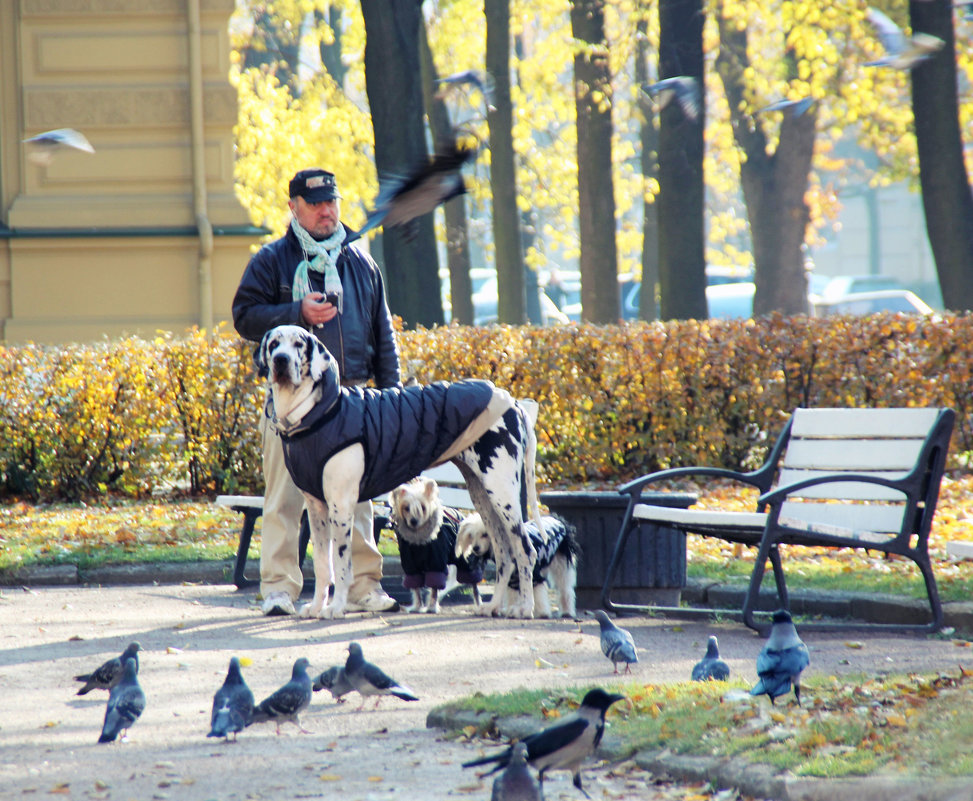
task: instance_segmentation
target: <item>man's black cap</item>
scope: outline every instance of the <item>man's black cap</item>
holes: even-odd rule
[[[300,170],[289,183],[289,198],[300,196],[308,203],[318,203],[342,198],[336,186],[335,174],[318,168]]]

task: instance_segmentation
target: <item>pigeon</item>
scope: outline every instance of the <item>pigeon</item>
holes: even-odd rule
[[[121,732],[123,740],[128,730],[135,723],[145,709],[146,698],[143,690],[138,681],[135,658],[127,658],[123,665],[122,676],[110,691],[102,730],[97,743],[113,742]]]
[[[717,637],[711,635],[708,639],[706,654],[692,669],[691,677],[692,681],[705,681],[709,680],[726,681],[729,677],[729,666],[720,657]]]
[[[496,110],[494,93],[495,85],[493,77],[488,73],[480,70],[470,69],[440,78],[436,82],[439,87],[436,97],[441,99],[452,88],[464,85],[471,85],[480,91],[486,104],[487,110],[492,112]]]
[[[700,107],[700,93],[698,80],[691,76],[675,76],[650,84],[643,84],[641,88],[648,96],[658,99],[660,109],[665,107],[673,100],[677,101],[688,119],[695,121],[699,115]]]
[[[789,110],[793,117],[798,117],[804,114],[810,107],[814,101],[810,96],[795,100],[787,99],[781,99],[759,109],[755,113],[762,113],[772,111],[785,111]]]
[[[102,689],[109,690],[118,682],[122,675],[125,660],[130,658],[134,659],[137,674],[139,665],[138,653],[141,649],[139,642],[132,642],[125,649],[120,656],[107,660],[91,673],[78,675],[74,677],[76,681],[86,682],[78,691],[76,695],[85,695],[93,689]]]
[[[89,153],[95,153],[94,148],[83,134],[76,130],[69,128],[64,128],[44,132],[24,140],[31,148],[28,157],[31,161],[42,166],[47,166],[51,164],[56,154],[65,149],[73,149]]]
[[[800,705],[800,688],[799,679],[802,672],[809,664],[809,654],[806,646],[797,633],[790,614],[784,610],[777,610],[772,617],[772,625],[768,639],[757,659],[756,668],[759,680],[750,691],[751,696],[768,695],[773,705],[776,698],[787,694],[793,686],[798,705]]]
[[[362,709],[368,696],[377,696],[374,708],[377,708],[383,695],[392,695],[406,701],[415,701],[419,700],[413,691],[407,687],[398,683],[384,672],[377,666],[365,660],[359,642],[350,642],[348,648],[349,655],[344,668],[344,674],[347,680],[362,697],[362,703],[358,710]]]
[[[312,684],[307,672],[309,661],[302,657],[295,661],[290,680],[256,706],[253,711],[252,723],[275,721],[276,733],[280,735],[280,723],[287,721],[294,723],[302,733],[308,734],[312,733],[300,725],[299,714],[309,706],[312,695]]]
[[[886,54],[879,59],[865,63],[865,66],[887,66],[903,70],[909,70],[931,57],[945,45],[944,39],[922,32],[914,32],[910,39],[886,14],[877,9],[869,7],[866,13],[867,19],[875,27]]]
[[[238,733],[251,723],[254,711],[254,695],[243,679],[240,669],[240,660],[235,656],[230,659],[227,675],[223,684],[214,695],[211,719],[211,729],[206,737],[222,737],[228,740],[231,733],[235,742]]]
[[[433,211],[437,206],[466,191],[460,169],[476,152],[476,148],[454,147],[441,151],[412,174],[383,182],[375,202],[375,209],[368,213],[365,225],[358,231],[348,236],[347,243],[354,241],[378,226],[393,227],[403,225],[418,217]]]
[[[617,666],[620,662],[626,663],[625,673],[631,673],[631,663],[637,663],[638,659],[633,638],[629,631],[619,627],[613,622],[603,610],[598,610],[593,613],[600,625],[600,642],[601,648],[606,657],[612,661],[615,674],[619,672]]]
[[[594,752],[601,741],[605,725],[605,715],[612,704],[623,699],[622,695],[608,693],[599,688],[594,688],[585,695],[578,710],[539,732],[526,737],[521,741],[526,747],[527,763],[539,771],[538,781],[542,787],[545,772],[549,770],[569,770],[573,775],[573,785],[587,797],[591,798],[582,786],[580,768],[583,761]],[[489,775],[507,767],[513,757],[513,745],[498,753],[463,763],[464,768],[496,763],[494,768],[483,775]]]
[[[323,672],[313,679],[312,690],[319,691],[325,689],[329,690],[334,700],[338,703],[344,703],[343,696],[354,690],[354,687],[350,684],[345,675],[344,666],[337,665],[331,667]]]
[[[543,794],[540,783],[533,777],[527,764],[527,745],[523,742],[518,742],[513,745],[511,756],[503,773],[494,780],[492,790],[491,801],[543,801]]]

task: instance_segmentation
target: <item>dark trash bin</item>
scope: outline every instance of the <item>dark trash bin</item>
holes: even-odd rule
[[[611,491],[548,491],[539,494],[540,502],[575,528],[582,551],[577,578],[576,599],[578,608],[593,609],[601,608],[601,593],[628,501],[630,496]],[[681,590],[686,584],[686,542],[684,533],[664,526],[642,524],[630,533],[618,571],[612,595],[612,600],[622,603],[668,606],[678,606]],[[643,502],[669,507],[686,508],[696,502],[697,496],[691,493],[648,492],[642,494]]]

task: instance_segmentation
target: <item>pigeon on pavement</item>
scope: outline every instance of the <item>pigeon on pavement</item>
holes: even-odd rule
[[[944,39],[922,32],[914,32],[911,38],[906,36],[900,28],[885,14],[877,9],[869,7],[866,13],[867,19],[875,27],[886,54],[877,60],[865,62],[865,66],[887,66],[903,70],[909,70],[931,57],[945,45]]]
[[[329,668],[321,673],[313,679],[312,690],[319,691],[325,689],[329,690],[334,700],[338,703],[344,703],[344,696],[355,689],[346,678],[343,666],[337,665]]]
[[[254,710],[254,695],[243,679],[240,669],[240,660],[235,656],[230,659],[227,675],[223,684],[214,695],[211,718],[211,729],[206,737],[222,737],[228,740],[231,733],[236,741],[237,734],[250,724]]]
[[[124,661],[122,676],[110,692],[101,733],[97,743],[113,742],[120,732],[124,740],[126,731],[137,721],[147,704],[144,692],[138,681],[135,658],[128,658]]]
[[[603,610],[597,610],[594,614],[600,625],[600,642],[601,648],[606,657],[612,661],[614,669],[614,673],[618,673],[617,664],[621,662],[626,663],[625,673],[631,673],[631,663],[637,663],[638,659],[633,638],[629,631],[615,625]]]
[[[351,642],[348,647],[349,656],[344,667],[344,673],[347,680],[362,697],[362,703],[358,710],[363,708],[367,697],[376,696],[375,708],[377,708],[383,695],[392,695],[406,701],[415,701],[420,700],[411,689],[397,682],[385,673],[376,665],[365,660],[360,644],[356,642]]]
[[[403,225],[423,215],[433,211],[436,207],[454,197],[466,192],[460,169],[476,152],[475,148],[454,147],[436,154],[434,158],[409,175],[384,181],[376,198],[374,210],[368,213],[365,225],[357,232],[349,236],[346,243],[352,242],[378,226],[391,227]]]
[[[493,781],[491,801],[543,801],[543,794],[540,783],[533,777],[527,764],[527,745],[523,742],[518,742],[513,745],[511,756],[504,772]]]
[[[74,677],[76,681],[86,682],[78,691],[76,695],[85,695],[93,689],[102,689],[109,690],[118,682],[122,675],[124,662],[129,658],[134,659],[137,674],[139,665],[138,653],[141,649],[139,642],[132,642],[125,649],[120,656],[107,660],[91,673],[78,675]]]
[[[488,73],[478,70],[470,69],[437,79],[438,88],[437,97],[442,98],[451,88],[470,84],[480,91],[484,99],[488,111],[495,111],[494,96],[495,83],[492,77]]]
[[[71,128],[64,128],[44,132],[24,140],[31,148],[28,157],[32,162],[44,166],[49,166],[59,151],[66,149],[73,149],[89,153],[95,153],[94,148],[83,134]]]
[[[706,654],[692,669],[691,677],[693,681],[705,681],[709,680],[726,681],[729,677],[729,666],[720,657],[717,637],[711,635],[708,639]]]
[[[252,723],[274,721],[276,728],[276,733],[280,735],[280,723],[288,721],[294,723],[302,733],[311,734],[300,724],[299,715],[309,706],[312,695],[312,683],[307,671],[310,662],[302,656],[295,661],[290,680],[256,706],[253,711]]]
[[[664,108],[673,101],[677,102],[688,119],[695,121],[699,115],[700,107],[700,93],[698,80],[691,76],[675,76],[650,84],[643,84],[640,89],[650,97],[657,98],[660,109]]]
[[[758,683],[749,691],[752,696],[767,694],[773,704],[776,698],[787,694],[793,686],[798,705],[800,705],[800,675],[809,663],[808,649],[797,633],[790,614],[784,610],[777,610],[772,617],[772,625],[769,636],[756,661]]]
[[[539,783],[542,787],[545,772],[549,770],[569,770],[573,776],[573,784],[587,797],[591,798],[582,786],[580,768],[583,761],[593,753],[601,741],[605,725],[605,715],[612,704],[623,699],[622,695],[608,693],[599,688],[594,688],[585,695],[577,711],[539,732],[525,737],[522,741],[526,748],[527,763],[539,771]],[[494,768],[483,775],[489,775],[505,768],[511,761],[514,750],[512,746],[496,754],[480,758],[463,763],[463,768],[495,763]]]

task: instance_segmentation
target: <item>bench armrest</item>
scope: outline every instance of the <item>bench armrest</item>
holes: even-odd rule
[[[673,468],[652,473],[633,480],[618,488],[617,492],[631,495],[636,499],[641,496],[642,489],[651,484],[667,480],[693,476],[703,476],[735,480],[763,490],[764,488],[759,478],[753,473],[743,473],[723,468],[713,467],[694,467]]]

